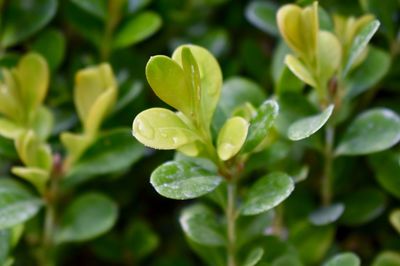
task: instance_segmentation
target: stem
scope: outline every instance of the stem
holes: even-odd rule
[[[334,135],[335,131],[333,127],[331,125],[327,125],[326,131],[325,134],[325,149],[324,156],[325,156],[323,176],[322,185],[322,196],[321,194],[323,205],[327,206],[331,203],[333,191],[332,190],[332,183],[333,179],[332,170],[334,156],[333,155],[333,151]]]
[[[124,2],[123,0],[115,0],[109,2],[109,16],[106,23],[105,27],[105,31],[103,37],[102,44],[100,48],[100,52],[101,60],[103,61],[107,61],[110,55],[111,49],[112,49],[113,33],[121,18],[121,12],[122,6]]]
[[[236,216],[235,204],[236,198],[236,184],[234,183],[229,183],[227,189],[228,198],[226,211],[227,225],[227,235],[228,239],[227,250],[227,266],[236,266],[236,260],[235,256],[236,250],[236,234],[235,230]]]

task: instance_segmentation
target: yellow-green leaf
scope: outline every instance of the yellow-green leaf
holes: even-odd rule
[[[68,166],[69,166],[78,159],[90,144],[92,139],[85,135],[66,132],[62,133],[60,137],[61,141],[66,148],[68,152],[68,158],[66,164]]]
[[[134,118],[132,129],[133,127],[133,134],[140,142],[149,147],[157,149],[176,149],[181,147],[198,139],[197,135],[189,128],[189,126],[182,121],[177,114],[167,109],[161,108],[152,108],[142,112]]]
[[[10,120],[9,120],[5,118],[0,118],[0,135],[6,138],[14,139],[18,137],[18,136],[23,130],[23,128],[22,128]]]
[[[312,75],[303,63],[297,58],[292,55],[287,55],[285,58],[285,63],[294,74],[301,80],[311,86],[316,87],[316,82],[313,76]]]
[[[231,158],[239,152],[245,141],[247,136],[249,124],[244,118],[240,117],[233,117],[226,121],[226,122],[220,131],[218,136],[217,145],[217,149],[218,155],[223,161],[227,160]]]
[[[341,45],[339,41],[335,35],[327,31],[319,31],[319,52],[318,56],[319,70],[320,79],[325,83],[329,81],[332,77],[340,65],[342,53],[341,49]]]
[[[35,186],[37,190],[41,193],[43,193],[44,192],[46,183],[50,176],[49,172],[39,168],[33,167],[13,167],[12,169],[12,173],[26,180]]]

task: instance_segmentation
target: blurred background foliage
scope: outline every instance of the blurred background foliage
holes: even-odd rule
[[[285,117],[280,120],[280,126],[287,129],[288,122],[315,113],[315,108],[305,101],[298,89],[300,82],[290,73],[281,81],[279,72],[283,65],[282,47],[275,20],[277,7],[292,1],[181,0],[0,0],[0,66],[13,67],[26,52],[35,51],[44,56],[51,70],[49,93],[46,103],[55,115],[55,125],[50,140],[53,150],[63,153],[58,135],[62,131],[76,131],[80,127],[73,103],[74,74],[81,68],[109,61],[118,81],[118,100],[116,106],[103,125],[104,130],[120,127],[130,127],[133,117],[140,111],[150,107],[162,105],[149,88],[144,76],[145,65],[150,56],[157,54],[170,55],[177,46],[184,43],[193,43],[206,47],[217,57],[223,71],[225,83],[222,99],[226,90],[236,91],[236,101],[247,99],[256,105],[273,94],[287,93],[280,105]],[[318,154],[318,136],[310,140],[293,143],[284,138],[267,151],[261,153],[248,165],[254,169],[283,169],[307,179],[297,185],[295,191],[284,204],[284,213],[277,211],[282,222],[275,219],[269,231],[267,255],[274,258],[295,252],[305,265],[318,265],[325,258],[339,250],[352,251],[358,254],[366,265],[400,265],[400,223],[399,212],[391,212],[400,206],[400,146],[394,146],[391,150],[368,156],[338,158],[334,164],[334,180],[335,200],[345,203],[346,208],[342,217],[333,224],[318,226],[309,222],[309,214],[319,206],[321,159]],[[171,152],[137,149],[137,153],[128,164],[110,172],[94,171],[92,161],[98,159],[107,166],[121,159],[111,150],[106,160],[88,155],[83,174],[70,177],[64,184],[67,188],[66,201],[84,191],[101,191],[116,201],[119,207],[119,217],[113,229],[103,236],[84,244],[76,243],[62,246],[60,265],[139,265],[176,266],[203,265],[187,246],[178,223],[178,215],[187,203],[160,198],[149,184],[149,175],[155,167],[175,155]],[[370,107],[387,107],[400,114],[400,0],[364,0],[356,1],[322,0],[320,4],[326,14],[338,13],[347,16],[359,16],[369,12],[381,21],[381,26],[371,42],[379,53],[353,75],[354,91],[348,111],[352,117]],[[35,241],[35,224],[40,223],[40,216],[29,221],[25,236],[12,253],[17,265],[33,265],[30,247]],[[10,176],[10,168],[18,160],[11,140],[0,137],[0,175]],[[133,139],[115,139],[115,149],[122,149],[130,142],[137,142]],[[284,258],[272,265],[294,265]],[[349,124],[350,118],[339,125],[339,131]],[[311,0],[298,0],[299,5],[309,5]],[[328,16],[323,27],[333,27]],[[221,108],[232,108],[227,100]],[[0,253],[7,253],[0,245]]]

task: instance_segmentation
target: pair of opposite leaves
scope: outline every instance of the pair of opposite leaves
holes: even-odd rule
[[[157,149],[178,149],[188,155],[195,156],[200,152],[201,143],[209,141],[209,129],[214,112],[219,100],[222,84],[222,74],[218,63],[211,53],[201,47],[193,45],[183,45],[176,49],[171,58],[159,55],[151,58],[146,67],[146,75],[149,83],[156,95],[166,103],[178,110],[177,114],[165,108],[152,108],[144,111],[137,116],[133,123],[133,133],[136,138],[145,145]],[[217,142],[217,152],[221,160],[229,159],[239,152],[246,139],[249,123],[241,117],[231,117],[220,130]]]

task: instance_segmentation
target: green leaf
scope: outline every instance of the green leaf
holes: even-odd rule
[[[271,35],[276,36],[279,34],[278,28],[276,22],[276,18],[277,6],[276,6],[270,2],[254,1],[249,4],[246,8],[245,13],[247,20],[262,31]]]
[[[205,206],[198,204],[200,205],[195,205],[185,208],[180,216],[180,224],[185,234],[194,242],[208,246],[220,246],[224,245],[226,240],[222,234],[223,230],[222,226],[217,223],[217,219],[212,210]]]
[[[264,253],[264,249],[260,247],[255,247],[257,248],[252,249],[246,258],[242,266],[254,266],[258,264],[258,263],[261,259]]]
[[[394,112],[388,109],[382,108],[376,108],[364,112],[357,117],[355,119],[346,130],[340,141],[338,146],[335,151],[336,155],[362,155],[382,151],[391,147],[400,141],[400,117]]]
[[[40,209],[42,205],[42,200],[36,197],[30,193],[27,189],[17,182],[7,178],[0,178],[0,230],[3,229],[15,226],[15,225],[23,223],[31,218],[37,214]]]
[[[57,7],[57,0],[13,0],[8,3],[5,11],[3,11],[4,15],[2,18],[2,29],[0,39],[1,46],[6,47],[12,46],[26,39],[44,27],[53,18],[56,13]]]
[[[364,62],[348,75],[345,82],[347,87],[349,88],[345,97],[351,99],[364,92],[370,89],[382,79],[388,72],[390,68],[391,63],[391,59],[389,53],[381,49],[370,46],[369,45],[367,57]]]
[[[146,11],[139,14],[136,14],[121,25],[114,38],[114,48],[122,48],[130,46],[135,44],[141,41],[146,39],[158,31],[162,24],[162,20],[160,16],[155,13],[150,11]]]
[[[373,20],[364,26],[355,37],[348,53],[348,57],[346,61],[345,62],[343,69],[343,76],[346,76],[348,71],[349,71],[354,62],[367,46],[369,41],[370,41],[375,33],[378,29],[381,23],[377,20]]]
[[[312,75],[305,65],[297,58],[290,54],[287,54],[285,58],[285,63],[288,67],[293,73],[293,74],[305,83],[315,88],[317,83]]]
[[[373,169],[375,173],[375,177],[379,184],[387,191],[394,196],[400,199],[400,168],[399,159],[400,159],[399,155],[391,151],[384,151],[386,152],[379,153],[369,156],[368,160]]]
[[[344,253],[338,254],[331,258],[326,262],[322,265],[325,266],[360,266],[361,264],[360,260],[357,255],[356,255],[353,253],[348,252]]]
[[[136,217],[135,220],[129,227],[127,231],[124,236],[126,245],[128,246],[133,255],[135,253],[135,258],[140,259],[144,258],[149,255],[159,246],[160,240],[157,234],[153,232],[149,225],[144,221],[140,220],[136,220]]]
[[[140,142],[149,147],[156,149],[176,149],[185,145],[199,139],[199,138],[191,129],[187,124],[186,125],[177,114],[167,109],[161,108],[152,108],[142,112],[134,118],[132,129],[133,129],[133,134]]]
[[[386,195],[379,190],[374,188],[365,188],[360,190],[353,192],[346,196],[342,201],[345,206],[345,210],[340,220],[343,223],[347,225],[355,226],[369,222],[381,215],[385,208],[387,200]]]
[[[310,222],[314,225],[320,226],[321,225],[326,225],[334,222],[340,218],[344,211],[345,207],[344,205],[340,203],[336,203],[329,206],[323,207],[319,209],[318,209],[310,214],[309,217]]]
[[[217,148],[218,156],[224,161],[230,159],[238,153],[242,147],[246,139],[248,131],[249,124],[244,118],[238,117],[233,117],[226,121],[226,122],[220,131],[218,137],[217,144]]]
[[[196,198],[204,195],[212,191],[218,187],[222,181],[222,178],[215,173],[210,172],[192,163],[184,161],[170,161],[156,168],[151,175],[151,183],[158,193],[167,198],[183,200]]]
[[[390,213],[389,220],[392,225],[400,235],[400,209],[396,209]]]
[[[281,256],[274,260],[271,266],[286,266],[290,265],[291,266],[303,266],[303,265],[297,255],[291,254],[290,253]]]
[[[396,252],[392,251],[383,251],[375,258],[372,264],[372,266],[396,266],[400,265],[400,254]]]
[[[11,170],[13,174],[22,178],[26,180],[35,186],[38,191],[42,194],[44,193],[46,184],[50,176],[48,171],[35,167],[13,167]]]
[[[200,74],[200,82],[201,90],[200,101],[202,113],[206,127],[210,125],[214,112],[219,100],[221,91],[222,83],[222,73],[219,65],[217,61],[213,55],[208,51],[200,46],[192,45],[182,45],[175,49],[172,58],[181,65],[183,65],[182,54],[182,50],[185,48],[189,48],[198,66]],[[181,94],[178,94],[180,98]]]
[[[107,19],[108,15],[107,4],[109,3],[105,0],[71,0],[72,4],[73,3],[80,8],[88,13],[97,17],[105,21]]]
[[[15,139],[22,133],[24,129],[23,128],[12,121],[8,119],[0,117],[0,135],[8,139]]]
[[[243,148],[243,152],[248,152],[252,151],[258,147],[268,135],[269,131],[278,115],[279,107],[276,101],[272,100],[266,100],[257,110],[256,115],[252,118],[250,122],[250,126],[248,132],[248,136]]]
[[[48,108],[44,106],[40,106],[40,107],[37,111],[33,121],[32,127],[35,132],[37,135],[41,140],[45,140],[49,137],[52,132],[54,123],[54,119],[53,114]]]
[[[258,215],[250,216],[240,216],[237,221],[237,238],[236,243],[238,248],[245,247],[250,244],[256,239],[265,234],[265,229],[273,225],[273,220],[275,215],[273,211],[267,211],[269,212],[264,212]]]
[[[33,50],[41,54],[46,60],[49,65],[49,69],[53,70],[57,69],[64,59],[66,47],[66,41],[64,36],[62,32],[58,30],[54,29],[49,29],[39,35],[35,41],[32,45],[32,50]]]
[[[289,196],[294,189],[294,183],[291,177],[283,173],[279,172],[275,172],[265,176],[261,178],[252,185],[247,194],[244,200],[243,204],[241,208],[241,213],[244,215],[253,215],[261,213],[269,210],[277,206]]]
[[[109,174],[127,169],[134,163],[142,157],[144,153],[144,147],[132,139],[130,130],[125,128],[118,129],[114,129],[101,135],[82,155],[69,171],[67,176],[64,180],[64,185],[71,186],[84,182],[95,176]]]
[[[114,225],[117,219],[118,211],[116,204],[108,197],[99,193],[91,192],[93,193],[87,193],[76,198],[67,208],[63,215],[57,232],[56,233],[56,240],[58,243],[69,242],[77,242],[86,241],[97,237],[109,231]]]
[[[5,263],[11,250],[11,235],[10,230],[2,229],[4,230],[0,230],[0,265],[5,265]]]
[[[151,87],[157,96],[166,103],[190,117],[192,109],[192,93],[187,86],[183,69],[178,63],[166,56],[152,56],[146,66],[146,77]]]
[[[333,103],[323,111],[319,114],[304,118],[296,122],[289,127],[288,132],[288,138],[294,141],[300,140],[308,137],[315,133],[324,126],[332,114],[334,107]]]

